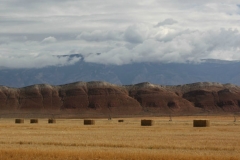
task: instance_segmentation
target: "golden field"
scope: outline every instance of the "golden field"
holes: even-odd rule
[[[56,119],[56,124],[48,124],[48,119],[39,119],[38,124],[30,124],[30,119],[25,119],[24,124],[15,124],[15,119],[0,119],[0,160],[16,160],[21,159],[28,160],[32,159],[37,160],[84,160],[93,159],[98,160],[103,159],[116,160],[120,159],[131,160],[143,160],[147,159],[151,160],[160,159],[166,160],[175,159],[187,160],[194,159],[198,160],[213,159],[219,160],[224,159],[240,159],[240,122],[237,116],[237,120],[235,123],[233,116],[219,116],[189,117],[173,117],[171,122],[168,117],[159,117],[143,118],[154,120],[154,126],[140,126],[140,122],[142,118],[124,118],[124,123],[119,123],[117,118],[112,120],[102,119],[95,119],[95,125],[83,125],[83,119]],[[208,119],[212,122],[210,127],[193,127],[193,119]]]

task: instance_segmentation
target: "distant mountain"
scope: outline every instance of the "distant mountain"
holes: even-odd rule
[[[12,87],[22,87],[37,84],[46,84],[57,85],[79,81],[104,81],[115,84],[128,85],[147,81],[154,84],[169,85],[175,85],[198,82],[208,82],[231,83],[236,85],[240,85],[240,62],[238,61],[205,60],[201,63],[197,64],[187,63],[183,64],[177,63],[136,63],[121,65],[108,65],[85,62],[83,56],[79,54],[62,56],[69,56],[69,60],[75,57],[82,58],[78,62],[73,65],[63,66],[51,66],[43,68],[21,69],[16,69],[0,68],[0,85]]]

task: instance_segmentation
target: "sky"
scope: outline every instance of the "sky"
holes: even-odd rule
[[[70,65],[76,63],[80,58],[74,58],[70,60],[66,57],[60,57],[56,55],[82,54],[84,61],[89,62],[105,64],[118,65],[143,62],[176,63],[200,63],[205,59],[240,60],[240,4],[239,0],[144,0],[123,0],[119,1],[113,0],[43,0],[39,1],[27,0],[0,0],[0,68],[38,68],[55,65]]]

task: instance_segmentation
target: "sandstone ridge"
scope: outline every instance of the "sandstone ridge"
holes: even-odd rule
[[[21,88],[12,88],[4,86],[0,86],[0,111],[1,115],[20,114],[43,114],[59,115],[81,117],[95,117],[124,116],[147,115],[172,115],[176,114],[180,115],[185,114],[211,114],[236,113],[240,112],[240,87],[232,84],[223,84],[212,82],[201,82],[190,84],[171,86],[165,86],[153,84],[147,82],[131,85],[120,86],[100,81],[94,81],[90,82],[78,82],[56,86],[45,84],[34,85]]]

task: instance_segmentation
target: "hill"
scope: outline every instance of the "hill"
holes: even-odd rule
[[[52,86],[54,85],[42,84],[34,85],[21,88],[12,88],[4,86],[0,87],[0,111],[3,116],[18,114],[16,115],[27,114],[37,114],[42,116],[47,115],[51,115],[67,117],[98,117],[121,116],[147,116],[170,115],[183,115],[206,114],[219,114],[232,113],[237,114],[240,110],[240,87],[235,85],[206,82],[172,86],[157,85],[146,82],[133,85],[117,85],[99,81],[94,81],[90,82],[78,82],[62,85]]]

